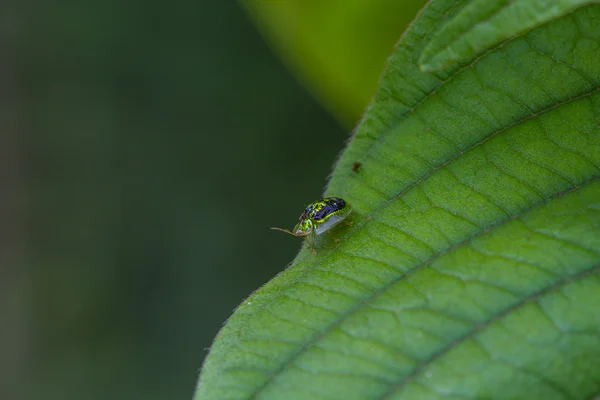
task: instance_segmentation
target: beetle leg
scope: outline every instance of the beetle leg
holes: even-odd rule
[[[328,230],[327,232],[331,238],[332,238],[335,243],[339,243],[340,239],[334,237],[330,231]]]
[[[315,241],[316,235],[313,231],[312,233],[308,235],[307,239],[309,243],[309,247],[312,251],[312,254],[315,255],[317,254],[315,247]]]

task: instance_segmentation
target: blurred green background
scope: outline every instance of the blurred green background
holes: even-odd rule
[[[235,307],[250,293],[286,267],[299,248],[301,240],[267,229],[271,226],[292,227],[305,204],[320,197],[333,164],[352,126],[370,97],[387,56],[423,1],[266,1],[251,3],[184,1],[175,2],[102,0],[45,2],[21,2],[5,1],[0,18],[0,169],[2,186],[0,204],[0,399],[142,399],[191,398],[201,363],[214,336]]]

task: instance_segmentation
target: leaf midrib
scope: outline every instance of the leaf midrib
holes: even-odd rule
[[[267,387],[268,387],[275,377],[285,370],[302,354],[349,317],[366,305],[370,301],[384,293],[391,287],[405,278],[426,267],[442,256],[467,243],[474,239],[483,235],[513,220],[517,219],[524,214],[556,198],[562,197],[579,189],[600,179],[600,175],[597,175],[587,180],[574,185],[562,192],[555,193],[514,213],[506,218],[499,221],[477,232],[461,241],[456,243],[419,264],[384,285],[356,303],[356,305],[338,316],[335,321],[329,325],[310,340],[306,342],[303,346],[283,363],[280,368],[273,372],[265,382],[253,392],[250,398],[254,399]],[[494,316],[487,321],[483,321],[480,325],[491,323],[497,318]],[[559,282],[569,278],[562,278]]]

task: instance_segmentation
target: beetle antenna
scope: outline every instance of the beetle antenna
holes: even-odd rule
[[[269,229],[281,231],[289,234],[295,236],[300,236],[288,230],[280,228],[274,227],[272,227]]]

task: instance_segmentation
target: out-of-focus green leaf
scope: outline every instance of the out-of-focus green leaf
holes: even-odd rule
[[[217,337],[201,373],[195,399],[433,399],[437,398],[558,399],[593,398],[600,390],[600,172],[600,6],[592,5],[567,12],[548,23],[492,48],[474,62],[434,73],[420,71],[418,59],[436,31],[463,10],[466,2],[439,0],[430,2],[397,46],[375,97],[335,169],[325,194],[343,197],[354,207],[353,227],[341,226],[331,232],[342,240],[338,244],[324,234],[317,241],[317,256],[305,247],[290,267],[251,296],[239,307]]]
[[[423,70],[430,71],[446,68],[452,64],[460,61],[464,62],[489,48],[512,38],[577,8],[589,4],[598,3],[598,0],[503,0],[499,1],[479,0],[473,0],[443,26],[434,36],[422,52],[419,61]]]
[[[242,2],[257,25],[290,68],[316,97],[347,127],[356,123],[375,91],[386,60],[404,29],[426,0],[399,1],[379,0],[245,0]]]

